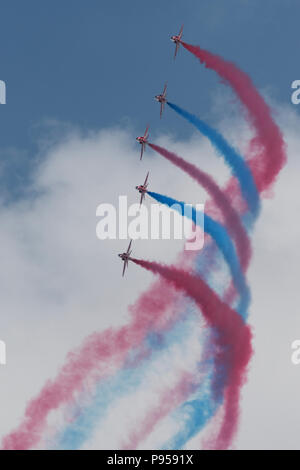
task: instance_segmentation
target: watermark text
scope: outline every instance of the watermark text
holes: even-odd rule
[[[134,240],[141,239],[147,240],[148,239],[156,240],[160,239],[167,240],[186,240],[185,247],[186,250],[199,250],[203,248],[204,242],[204,204],[197,204],[193,206],[190,204],[175,204],[170,207],[158,204],[151,204],[149,209],[146,205],[133,204],[128,207],[127,196],[119,196],[119,203],[117,209],[114,205],[107,203],[99,204],[96,210],[96,216],[101,218],[96,227],[96,235],[99,240],[112,239],[130,239]]]
[[[294,105],[298,105],[300,102],[300,80],[294,80],[291,85],[291,88],[295,90],[294,92],[293,90],[291,97],[291,101]]]

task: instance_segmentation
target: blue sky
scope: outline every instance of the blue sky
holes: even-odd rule
[[[181,49],[177,61],[173,62],[173,45],[168,38],[177,31],[184,22],[184,40],[200,45],[234,61],[249,73],[259,87],[268,90],[274,98],[286,103],[290,100],[290,83],[299,77],[298,40],[300,4],[298,0],[191,0],[183,1],[107,0],[56,0],[45,2],[34,0],[1,0],[1,27],[0,31],[1,59],[0,78],[7,83],[7,104],[0,106],[2,181],[4,177],[8,191],[22,185],[36,149],[36,141],[42,131],[42,123],[49,119],[75,124],[84,129],[97,129],[108,126],[129,124],[142,133],[146,124],[150,123],[153,132],[172,131],[182,137],[190,133],[191,129],[168,110],[160,123],[158,106],[152,97],[162,89],[164,82],[168,80],[168,98],[209,120],[215,119],[211,111],[213,94],[222,87],[214,73],[202,69],[193,57]]]

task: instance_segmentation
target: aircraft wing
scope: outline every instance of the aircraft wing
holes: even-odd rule
[[[164,86],[163,93],[163,97],[165,97],[166,93],[167,85],[167,81]]]
[[[179,33],[179,38],[181,39],[183,31],[183,26],[185,25],[182,25]]]
[[[127,266],[128,260],[126,260],[128,259],[124,260],[124,263],[122,275],[123,277]]]
[[[144,191],[141,195],[140,202],[140,206],[141,206],[145,196],[145,195]]]
[[[127,254],[129,254],[132,242],[132,241],[131,239],[127,250]]]
[[[147,138],[149,129],[149,125],[148,124],[144,134],[144,138]]]
[[[140,160],[142,160],[142,158],[144,150],[144,143],[141,144],[141,149]]]
[[[164,104],[166,103],[162,102],[161,101],[160,115],[160,119],[162,116],[162,115],[164,108]]]
[[[148,172],[145,179],[143,186],[146,186],[148,180],[149,172]]]
[[[179,47],[179,43],[176,43],[175,50],[174,58],[175,60]]]

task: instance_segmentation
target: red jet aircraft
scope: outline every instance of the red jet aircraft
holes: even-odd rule
[[[132,251],[130,251],[131,246],[132,242],[132,240],[131,240],[128,247],[127,252],[125,252],[117,255],[124,261],[124,263],[122,275],[123,277],[125,272],[127,265],[128,267],[128,261],[130,260],[130,256]]]
[[[149,125],[148,125],[143,136],[137,137],[136,139],[141,145],[141,151],[140,160],[142,160],[142,157],[146,147],[148,135],[149,127]]]
[[[162,113],[164,108],[164,106],[167,100],[166,101],[166,96],[167,82],[164,87],[163,93],[155,96],[155,100],[156,100],[161,103],[160,112],[160,118],[162,117]]]
[[[171,36],[171,40],[175,43],[176,47],[175,48],[174,60],[175,60],[181,41],[181,39],[183,30],[183,26],[182,24],[180,31],[178,35],[175,35]]]
[[[136,188],[141,195],[140,202],[140,207],[144,199],[145,195],[147,192],[148,182],[147,184],[148,178],[149,172],[148,172],[144,182],[143,185],[136,186]]]

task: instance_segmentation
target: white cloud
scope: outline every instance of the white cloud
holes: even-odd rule
[[[71,132],[59,143],[48,144],[43,150],[33,177],[32,191],[35,196],[0,207],[0,251],[1,255],[0,278],[1,307],[0,338],[7,344],[7,365],[0,367],[1,437],[16,426],[23,414],[27,401],[36,395],[47,379],[55,376],[68,351],[78,346],[89,333],[128,321],[127,308],[150,283],[153,277],[149,274],[130,264],[126,278],[121,278],[121,264],[116,254],[127,247],[127,241],[99,241],[96,237],[96,208],[100,202],[116,203],[119,195],[127,194],[130,202],[136,202],[138,197],[134,187],[143,181],[146,172],[150,169],[150,188],[188,202],[204,202],[206,195],[192,180],[155,154],[148,148],[142,162],[139,162],[139,149],[131,132],[118,129],[106,129],[98,133],[82,136],[76,131]],[[298,158],[299,140],[295,128],[300,123],[296,115],[291,116],[284,110],[279,114],[289,145],[289,162],[275,186],[275,198],[264,202],[263,210],[253,237],[254,257],[249,274],[253,298],[250,320],[255,332],[255,352],[248,383],[244,390],[241,427],[237,444],[240,448],[254,448],[299,447],[296,437],[299,433],[300,413],[298,403],[300,369],[290,362],[290,343],[300,337],[299,302],[299,222],[297,217],[299,212]],[[173,136],[161,136],[157,141],[213,174],[221,184],[230,174],[221,159],[216,156],[208,142],[196,134],[188,142],[177,142]],[[184,244],[180,241],[141,241],[134,242],[134,255],[169,262],[174,260]],[[191,441],[192,448],[199,439]],[[113,429],[111,420],[107,429]],[[155,434],[152,442],[158,442]],[[110,441],[116,443],[115,435]]]

